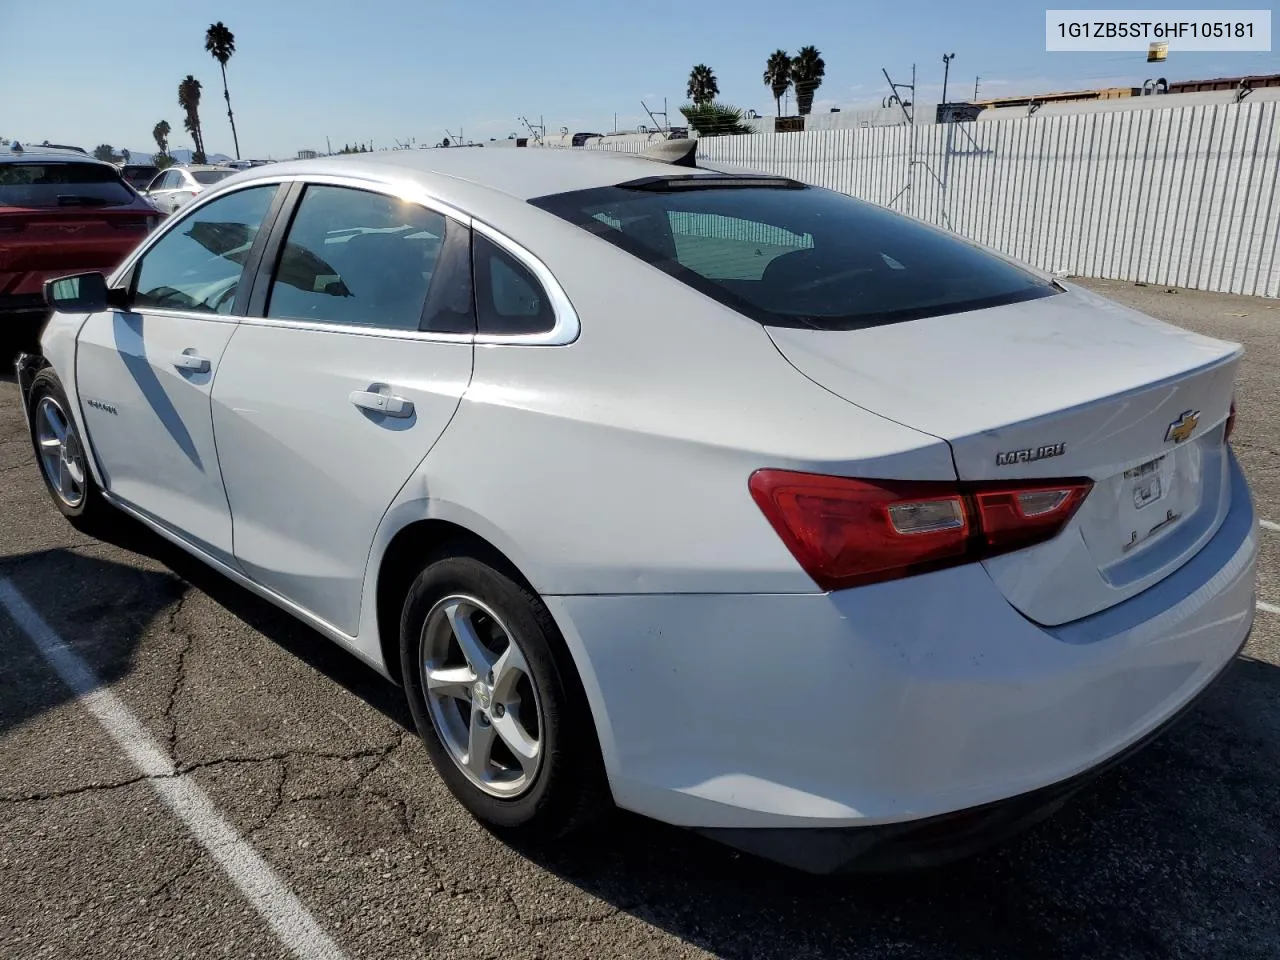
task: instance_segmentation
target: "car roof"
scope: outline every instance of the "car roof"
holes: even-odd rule
[[[50,147],[23,145],[21,152],[11,148],[0,148],[0,162],[54,162],[58,161],[94,164],[116,169],[113,164],[74,150]]]
[[[258,178],[297,175],[362,176],[373,180],[406,179],[427,186],[432,178],[442,176],[464,181],[522,200],[558,193],[604,186],[669,172],[698,176],[700,171],[684,167],[675,168],[648,158],[609,151],[542,147],[497,149],[457,148],[411,149],[280,162],[239,172],[236,180],[242,184]],[[702,170],[702,175],[716,175],[714,170]]]
[[[210,164],[174,164],[171,169],[185,170],[191,172],[218,171],[225,171],[236,172],[234,168],[228,167],[224,165]]]

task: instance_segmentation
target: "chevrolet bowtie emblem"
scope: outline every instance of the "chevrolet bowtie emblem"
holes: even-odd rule
[[[1182,413],[1180,417],[1169,425],[1164,440],[1180,444],[1190,438],[1198,425],[1200,412],[1188,410]]]

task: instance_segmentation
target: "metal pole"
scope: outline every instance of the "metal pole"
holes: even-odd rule
[[[946,111],[947,97],[947,89],[949,73],[949,64],[956,54],[953,53],[949,54],[944,54],[942,58],[944,63],[944,82],[942,94],[942,103],[944,112],[944,116],[948,116]]]
[[[975,76],[975,82],[973,100],[976,102],[978,99],[978,94],[980,77]]]

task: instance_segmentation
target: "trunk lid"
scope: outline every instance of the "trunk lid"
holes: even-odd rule
[[[85,270],[111,271],[146,235],[159,217],[137,205],[115,207],[73,206],[54,208],[17,208],[0,206],[0,293],[15,294],[38,292],[45,278]]]
[[[1056,625],[1096,613],[1149,587],[1188,561],[1215,532],[1229,508],[1228,459],[1223,437],[1242,347],[1169,326],[1073,286],[1066,292],[1040,300],[853,331],[818,331],[769,327],[770,335],[787,360],[816,383],[863,408],[949,442],[959,479],[974,481],[1088,477],[1095,486],[1067,528],[1053,540],[983,562],[1011,604],[1039,624]]]

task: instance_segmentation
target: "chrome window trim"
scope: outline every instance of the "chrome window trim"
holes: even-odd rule
[[[238,317],[238,325],[282,328],[378,337],[382,338],[447,343],[471,343],[476,340],[473,334],[453,334],[414,330],[376,325],[364,325],[344,324],[284,318],[258,317]]]
[[[552,305],[555,321],[551,330],[536,334],[445,334],[390,327],[337,324],[295,319],[209,314],[240,323],[438,342],[469,342],[492,345],[564,346],[574,342],[580,334],[580,320],[567,295],[548,267],[529,250],[489,224],[430,194],[420,185],[411,181],[367,178],[353,174],[343,175],[294,173],[279,175],[258,176],[238,182],[219,184],[197,194],[192,201],[168,217],[110,276],[109,283],[115,285],[165,236],[204,206],[232,193],[267,185],[284,186],[296,183],[344,187],[382,194],[413,203],[453,219],[488,238],[528,269],[542,286]],[[180,311],[146,310],[157,315],[192,316]]]
[[[131,315],[165,317],[186,320],[204,320],[237,325],[242,318],[229,314],[220,314],[215,312],[185,311],[160,308],[143,307],[126,311],[116,311],[113,307],[111,312],[123,312]]]
[[[228,195],[239,189],[220,189],[216,191],[206,191],[199,194],[190,202],[179,210],[169,214],[162,221],[108,278],[108,284],[113,286],[123,279],[136,264],[141,259],[170,232],[196,211],[221,196]],[[248,181],[235,186],[244,189],[282,183],[284,178],[265,181]]]
[[[534,334],[476,334],[474,339],[477,344],[529,345],[536,346],[563,346],[573,343],[580,334],[580,320],[567,295],[554,276],[542,261],[521,245],[485,222],[475,219],[472,224],[473,231],[481,234],[501,248],[530,271],[542,286],[551,303],[556,321],[550,331]]]

